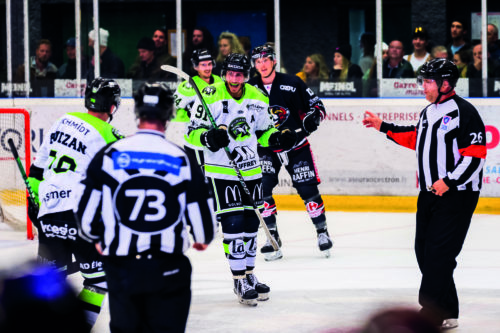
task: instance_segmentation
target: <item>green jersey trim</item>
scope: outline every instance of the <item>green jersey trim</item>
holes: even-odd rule
[[[106,144],[113,142],[124,137],[124,136],[119,133],[113,126],[106,122],[98,118],[87,113],[77,112],[70,112],[68,114],[84,121],[96,129],[101,136],[105,140]]]

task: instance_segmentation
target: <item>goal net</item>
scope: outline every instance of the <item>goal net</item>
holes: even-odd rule
[[[26,230],[28,239],[33,239],[33,232],[32,225],[27,215],[27,192],[25,184],[17,163],[8,144],[8,140],[12,139],[18,151],[19,157],[26,173],[28,175],[31,159],[30,120],[29,113],[23,109],[0,109],[0,170],[2,170],[0,178],[0,222],[8,224],[15,229],[20,230]]]

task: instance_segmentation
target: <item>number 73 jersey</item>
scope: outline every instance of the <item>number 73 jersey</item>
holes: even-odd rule
[[[246,180],[258,179],[262,177],[259,158],[257,152],[257,145],[260,144],[265,147],[269,146],[269,136],[276,131],[268,105],[268,97],[259,89],[248,84],[244,85],[244,92],[241,98],[237,100],[231,97],[225,86],[224,81],[204,88],[202,92],[203,97],[218,127],[226,129],[230,142],[228,146],[232,161],[235,162]],[[224,149],[220,149],[215,152],[205,149],[205,176],[213,178],[232,180],[239,180]],[[191,111],[191,119],[188,130],[190,140],[193,144],[201,146],[200,138],[202,134],[213,127],[208,115],[198,99],[197,99]]]
[[[49,132],[45,137],[43,142],[30,169],[29,180],[35,193],[38,197],[40,209],[39,216],[46,214],[72,210],[75,204],[76,198],[75,188],[84,176],[91,160],[102,147],[123,137],[117,130],[108,123],[87,113],[71,112],[60,117],[52,126]]]

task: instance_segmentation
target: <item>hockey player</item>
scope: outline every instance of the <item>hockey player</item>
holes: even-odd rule
[[[165,83],[143,83],[135,96],[135,114],[139,122],[136,134],[101,149],[89,165],[86,178],[81,182],[84,189],[77,211],[79,227],[83,237],[98,245],[101,250],[109,288],[110,324],[111,332],[184,332],[188,316],[191,298],[191,263],[184,253],[189,247],[188,230],[193,237],[195,250],[204,250],[213,239],[217,231],[216,219],[213,213],[213,201],[201,170],[194,159],[190,159],[182,149],[165,139],[166,122],[172,117],[174,107],[172,94]]]
[[[193,155],[196,159],[199,165],[203,165],[203,148],[190,143],[187,133],[191,109],[197,96],[193,88],[188,81],[183,81],[178,87],[174,95],[176,111],[176,117],[171,121],[182,122],[186,122],[186,132],[184,136],[185,141],[184,146],[187,153]],[[222,79],[218,76],[211,73],[215,65],[215,61],[207,49],[203,48],[198,50],[194,50],[191,59],[194,68],[199,75],[192,77],[197,86],[200,90],[209,85],[215,83],[222,82]]]
[[[120,88],[114,80],[98,78],[92,81],[85,91],[85,106],[89,112],[71,112],[64,115],[56,121],[45,138],[30,169],[29,178],[30,184],[39,199],[38,221],[34,220],[39,235],[38,260],[65,271],[72,262],[73,254],[84,279],[84,286],[79,296],[86,311],[89,328],[93,326],[99,313],[107,288],[100,257],[93,246],[80,238],[73,212],[75,201],[75,187],[83,177],[90,161],[99,150],[107,144],[123,137],[117,130],[108,123],[120,105]]]
[[[230,54],[225,60],[222,66],[221,76],[224,81],[204,88],[202,94],[217,126],[213,126],[208,115],[201,102],[197,99],[192,109],[189,136],[194,144],[205,146],[205,175],[213,186],[215,195],[215,210],[222,227],[224,248],[234,280],[234,290],[238,297],[240,303],[255,306],[258,300],[267,300],[270,289],[267,285],[259,282],[253,272],[255,265],[259,220],[232,165],[235,163],[241,172],[255,205],[262,208],[262,175],[256,148],[258,143],[266,147],[270,145],[287,149],[295,145],[296,133],[284,128],[281,132],[274,128],[271,116],[268,110],[268,98],[262,91],[246,83],[250,69],[250,61],[242,54]]]
[[[269,147],[259,146],[258,151],[263,172],[264,210],[263,216],[270,231],[281,247],[281,240],[278,232],[276,219],[277,211],[272,192],[278,183],[278,175],[283,165],[291,177],[293,185],[304,202],[307,211],[316,229],[319,249],[328,257],[332,242],[328,233],[324,205],[318,187],[320,180],[310,146],[307,137],[318,128],[326,113],[323,103],[305,83],[296,76],[276,72],[276,55],[274,49],[268,45],[264,45],[255,48],[252,53],[252,63],[259,74],[248,82],[263,90],[267,93],[275,127],[280,129],[285,127],[298,132],[298,138],[296,144],[290,149],[283,149],[279,147]],[[281,250],[275,251],[268,241],[261,249],[267,260],[274,260],[282,258]]]

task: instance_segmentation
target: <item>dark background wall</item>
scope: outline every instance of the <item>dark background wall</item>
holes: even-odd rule
[[[324,54],[328,67],[332,67],[334,47],[350,42],[350,12],[354,10],[363,11],[365,30],[375,32],[375,0],[309,0],[298,5],[295,1],[281,0],[281,40],[283,65],[290,74],[300,71],[307,55],[314,53]],[[124,60],[127,70],[137,56],[136,43],[142,36],[151,36],[155,28],[175,29],[175,0],[100,0],[100,25],[110,31],[109,47]],[[412,52],[411,33],[415,26],[423,26],[428,29],[433,45],[441,44],[446,45],[449,41],[449,26],[453,17],[460,16],[470,21],[470,12],[481,12],[481,1],[467,2],[458,6],[451,0],[383,0],[383,39],[387,44],[394,39],[400,39],[405,45],[405,53]],[[189,34],[196,25],[210,17],[207,13],[217,11],[216,25],[219,30],[228,22],[226,30],[248,34],[249,29],[255,31],[259,44],[264,34],[266,40],[274,41],[274,0],[233,1],[185,0],[181,3],[183,7],[183,27]],[[36,43],[40,38],[49,38],[53,44],[53,62],[59,67],[65,60],[65,51],[64,42],[74,35],[74,0],[29,0],[30,36],[30,55],[34,54]],[[22,1],[12,1],[13,47],[13,60],[15,67],[24,60],[23,39]],[[93,28],[92,0],[81,0],[82,35],[82,45],[84,53],[89,55],[87,32]],[[0,25],[2,61],[6,55],[5,42],[5,25]],[[489,12],[500,11],[500,1],[490,1],[488,5]],[[230,19],[236,15],[246,18],[235,22]],[[252,19],[252,13],[257,13],[266,18]],[[0,0],[0,5],[5,12],[5,0]],[[216,43],[218,35],[218,30],[213,36]],[[265,27],[255,22],[266,22]],[[359,44],[352,44],[352,48],[358,48]]]

